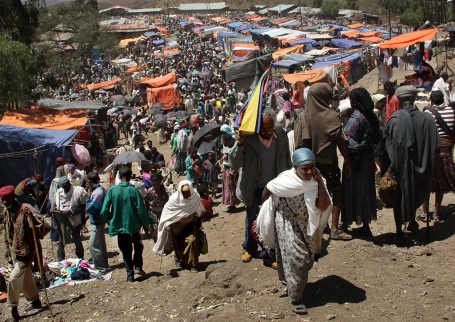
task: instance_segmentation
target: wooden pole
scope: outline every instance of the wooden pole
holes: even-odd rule
[[[54,319],[54,315],[50,304],[45,283],[45,277],[43,269],[43,267],[40,254],[40,250],[38,246],[38,242],[36,236],[35,227],[33,221],[32,215],[31,213],[28,217],[29,224],[32,229],[33,236],[36,254],[37,259],[41,277],[42,283],[44,287],[45,296],[49,311],[50,311],[52,319]]]

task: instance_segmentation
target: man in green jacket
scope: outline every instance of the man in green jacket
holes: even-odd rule
[[[262,200],[262,192],[267,183],[275,178],[282,172],[291,168],[292,166],[287,135],[281,126],[275,126],[275,113],[269,109],[263,110],[260,130],[258,134],[243,136],[240,133],[236,138],[237,142],[235,144],[229,155],[229,161],[231,168],[239,171],[239,177],[236,190],[236,196],[246,205],[245,236],[245,240],[243,244],[244,252],[242,256],[242,262],[250,262],[257,252],[258,245],[252,236],[250,232],[252,225],[257,218]],[[270,265],[276,269],[276,262],[269,263],[269,260],[264,262]]]
[[[143,227],[145,231],[149,231],[152,220],[151,216],[145,205],[139,192],[133,185],[129,183],[132,175],[132,171],[129,167],[123,166],[119,171],[119,175],[121,183],[110,188],[107,193],[102,207],[101,214],[109,224],[109,236],[118,236],[118,246],[122,253],[127,273],[127,282],[133,282],[135,273],[142,275],[146,273],[142,270],[143,262],[142,254],[144,248],[139,231]],[[134,244],[134,258],[132,254],[133,248]]]

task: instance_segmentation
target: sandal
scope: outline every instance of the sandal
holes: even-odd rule
[[[294,313],[303,315],[308,314],[308,312],[305,305],[303,304],[291,304],[292,308],[292,310]]]
[[[332,231],[330,235],[330,238],[333,240],[340,240],[347,241],[352,240],[352,236],[340,230],[339,230],[335,232]]]

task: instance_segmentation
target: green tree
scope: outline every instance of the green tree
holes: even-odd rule
[[[358,10],[359,6],[357,0],[347,0],[347,4],[346,4],[348,9],[354,10]]]
[[[38,26],[38,20],[40,7],[41,3],[37,0],[30,0],[24,3],[19,0],[1,0],[0,21],[0,34],[10,39],[28,44],[31,44],[35,39],[35,31]]]
[[[423,7],[418,7],[416,8],[409,8],[406,10],[404,12],[400,17],[400,23],[410,26],[418,27],[422,24],[424,17]]]
[[[33,88],[36,86],[36,76],[37,72],[36,65],[36,59],[31,53],[29,47],[23,43],[2,37],[0,37],[0,66],[0,109],[11,109],[15,107],[20,107],[29,102],[31,98]]]
[[[340,8],[340,4],[339,4],[338,0],[323,0],[321,7],[321,15],[329,18],[333,18],[337,16]]]
[[[316,8],[320,8],[323,2],[323,0],[313,0],[313,7]]]

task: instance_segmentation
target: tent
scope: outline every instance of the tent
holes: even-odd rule
[[[156,39],[158,40],[153,40],[152,43],[157,46],[163,45],[165,42],[163,39]]]
[[[112,80],[98,83],[92,84],[88,84],[87,87],[88,90],[95,90],[102,89],[106,90],[114,88],[116,84],[120,82],[122,79],[119,77],[117,77],[113,79]]]
[[[34,129],[9,125],[0,125],[0,156],[0,167],[2,171],[0,178],[0,185],[16,185],[25,178],[35,174],[35,163],[37,173],[42,174],[45,182],[49,184],[55,176],[56,166],[55,159],[60,156],[65,157],[65,146],[71,143],[77,133],[77,130],[58,130]],[[36,163],[33,157],[33,149],[36,149]]]
[[[362,43],[346,39],[332,39],[331,42],[332,45],[338,47],[338,48],[349,49],[362,47]]]
[[[312,56],[300,54],[287,54],[283,56],[284,59],[289,60],[293,60],[299,63],[302,63],[309,60],[313,60],[315,58]]]
[[[297,53],[303,53],[304,51],[304,45],[296,45],[296,46],[284,48],[277,50],[273,53],[272,54],[273,60],[276,61],[282,56],[286,54]]]
[[[238,89],[251,89],[257,82],[265,70],[267,70],[270,65],[272,58],[271,54],[267,54],[259,57],[248,61],[234,64],[226,68],[221,70],[221,74],[223,78],[226,82],[235,82]]]
[[[285,81],[291,84],[295,84],[299,82],[303,83],[307,79],[311,84],[319,82],[323,82],[327,77],[327,73],[324,72],[322,67],[319,69],[311,70],[299,73],[285,74],[283,77]]]
[[[139,84],[148,85],[155,88],[166,86],[177,82],[177,76],[176,72],[171,72],[161,77],[153,78],[143,78],[140,82],[139,80]]]
[[[378,46],[380,48],[404,48],[414,44],[420,42],[428,41],[433,39],[438,31],[435,27],[432,29],[427,29],[399,35],[388,40]]]
[[[339,54],[320,58],[316,58],[316,63],[312,67],[312,69],[316,69],[326,67],[333,65],[342,64],[346,66],[349,71],[347,76],[350,82],[356,82],[365,75],[366,71],[361,62],[361,52],[356,52],[354,53],[347,54],[341,55]]]
[[[163,108],[168,109],[180,105],[180,97],[177,88],[177,84],[173,83],[162,87],[152,88],[147,88],[147,102],[149,106],[155,103],[160,102],[165,104]]]
[[[311,48],[320,46],[320,44],[318,41],[308,38],[303,38],[305,39],[301,39],[293,40],[288,42],[289,45],[293,46],[301,44],[305,44],[307,48],[308,47]]]
[[[360,23],[354,23],[356,24],[347,25],[348,28],[354,29],[358,29],[364,27],[364,24]]]
[[[21,127],[37,129],[45,129],[60,130],[75,129],[79,127],[87,125],[87,117],[71,117],[63,115],[56,115],[41,113],[43,114],[27,114],[21,113],[15,112],[17,113],[6,113],[0,122],[1,125],[8,125],[17,127]]]
[[[298,64],[299,63],[293,60],[282,60],[280,61],[279,61],[272,63],[272,67],[279,68],[288,68],[290,67]]]

